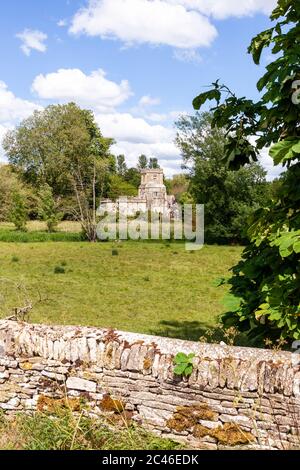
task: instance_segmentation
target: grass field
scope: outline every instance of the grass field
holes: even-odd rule
[[[207,328],[214,325],[217,317],[222,311],[221,300],[224,294],[224,288],[215,287],[213,282],[216,278],[228,275],[228,269],[239,260],[241,247],[205,246],[202,250],[194,252],[186,252],[184,243],[150,242],[127,241],[120,243],[111,242],[91,244],[86,242],[0,243],[0,317],[10,315],[13,307],[23,307],[29,300],[34,304],[29,320],[35,322],[90,325],[197,340]]]

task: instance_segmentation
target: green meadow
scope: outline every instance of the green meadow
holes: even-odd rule
[[[52,324],[76,324],[112,328],[130,331],[196,340],[210,327],[214,326],[223,310],[221,301],[226,288],[215,286],[215,279],[229,275],[229,269],[240,259],[241,247],[217,246],[206,246],[198,251],[186,252],[184,242],[155,242],[135,241],[91,243],[80,241],[55,241],[31,242],[29,231],[27,243],[12,243],[0,241],[0,313],[2,318],[11,314],[15,307],[23,307],[31,302],[33,307],[29,317],[30,321]],[[2,229],[0,233],[8,235],[9,231]]]

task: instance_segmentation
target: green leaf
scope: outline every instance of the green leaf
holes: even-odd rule
[[[239,310],[241,302],[241,298],[239,298],[229,293],[225,295],[222,302],[225,308],[229,311],[235,312]]]
[[[295,144],[295,140],[284,140],[275,144],[271,147],[269,151],[269,155],[273,158],[275,166],[281,163],[286,155],[292,148]]]
[[[174,371],[173,371],[175,375],[182,375],[184,372],[186,368],[186,364],[179,364],[181,365],[177,365],[174,369]]]
[[[219,103],[221,96],[221,92],[216,88],[212,89],[199,95],[193,100],[193,106],[195,110],[199,110],[206,101],[215,100]]]
[[[292,150],[296,153],[300,153],[300,140],[297,144],[293,145]]]
[[[193,366],[191,365],[189,366],[187,366],[184,371],[184,375],[186,376],[190,376],[192,374],[193,370]]]
[[[193,353],[191,353],[187,356],[189,360],[190,361],[195,358],[195,354]]]
[[[182,363],[186,364],[188,362],[188,358],[186,354],[184,353],[179,352],[176,356],[175,355],[174,362],[177,364],[182,364]]]
[[[293,248],[294,252],[298,254],[299,252],[300,254],[300,240],[296,241],[293,245]]]

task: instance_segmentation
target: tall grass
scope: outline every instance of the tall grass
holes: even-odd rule
[[[0,230],[0,242],[19,243],[25,243],[48,242],[78,242],[83,241],[83,236],[81,233],[61,232],[47,233],[49,232],[28,232],[10,231]]]
[[[75,414],[67,409],[51,414],[37,411],[34,415],[19,414],[12,418],[8,418],[2,414],[0,418],[0,450],[7,450],[173,450],[182,448],[183,446],[171,440],[161,438],[134,424],[126,426],[116,426],[109,424],[104,418],[94,419],[83,416],[83,412]]]

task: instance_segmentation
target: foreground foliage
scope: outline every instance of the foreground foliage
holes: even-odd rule
[[[299,97],[300,71],[300,2],[293,0],[279,0],[271,16],[274,25],[253,39],[249,48],[255,63],[259,64],[263,50],[270,48],[275,57],[274,61],[268,65],[265,75],[259,80],[257,87],[263,94],[259,102],[255,103],[245,98],[238,98],[224,85],[217,82],[213,84],[213,88],[194,99],[194,106],[197,110],[208,100],[217,100],[217,105],[213,110],[213,126],[225,128],[229,139],[226,149],[225,158],[230,168],[237,169],[256,160],[262,148],[271,146],[270,155],[276,165],[281,164],[287,167],[283,183],[276,193],[272,204],[256,213],[249,231],[250,242],[243,254],[241,262],[233,268],[233,276],[229,281],[231,296],[227,297],[227,315],[223,318],[226,325],[236,325],[239,329],[247,332],[249,337],[257,344],[262,343],[265,338],[284,339],[290,343],[300,338],[300,160],[300,101]],[[252,136],[256,136],[255,143]]]
[[[38,412],[31,416],[23,414],[8,418],[3,415],[0,416],[0,449],[5,450],[174,450],[182,448],[182,445],[168,439],[160,438],[140,427],[125,422],[118,426],[109,425],[104,419],[93,419],[84,417],[82,413],[75,414],[68,410],[58,410],[54,415]]]

